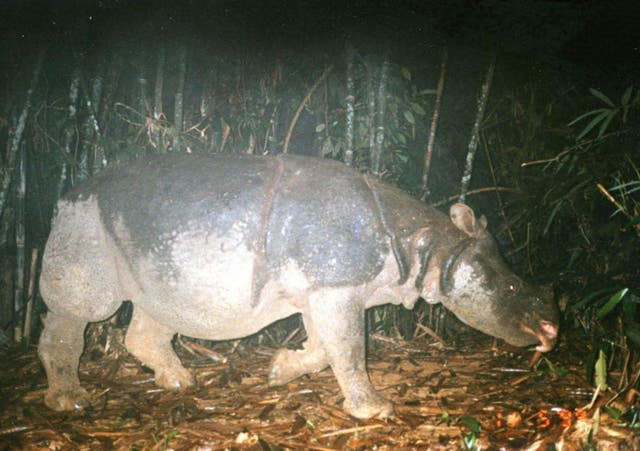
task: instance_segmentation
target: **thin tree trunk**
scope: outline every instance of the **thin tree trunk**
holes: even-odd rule
[[[423,181],[422,192],[423,190],[422,201],[426,201],[430,194],[428,186],[428,180],[434,145],[437,127],[439,119],[441,101],[444,85],[446,70],[446,66],[448,54],[446,47],[443,51],[439,79],[436,92],[436,97],[434,105],[434,111],[431,124],[428,143],[425,155],[424,164]]]
[[[18,169],[18,183],[16,183],[15,208],[15,232],[16,262],[14,280],[14,297],[13,301],[14,307],[14,341],[21,342],[24,316],[24,286],[25,264],[25,208],[26,186],[26,145],[23,141],[20,145]]]
[[[99,117],[99,121],[103,126],[103,136],[107,134],[107,133],[111,111],[117,91],[123,67],[123,56],[117,53],[112,56],[110,64],[108,66],[103,97],[103,105]]]
[[[103,77],[99,73],[93,80],[91,93],[92,107],[90,116],[94,134],[95,134],[94,149],[92,174],[96,174],[107,165],[107,162],[102,145],[102,134],[98,119],[98,113],[100,109],[100,103],[102,98],[103,86]]]
[[[374,149],[375,143],[375,108],[376,104],[375,99],[375,72],[373,67],[369,65],[369,69],[367,72],[367,126],[369,139],[369,143],[368,147],[369,151],[369,159],[371,160]],[[369,164],[372,165],[370,160]]]
[[[323,143],[331,143],[329,121],[330,123],[329,112],[329,87],[327,83],[323,83],[323,92],[322,107],[323,113],[321,117],[318,117],[317,121],[316,128],[321,125],[323,130],[324,137],[323,139]],[[318,148],[318,155],[320,158],[324,158],[326,154],[325,149],[325,144],[324,144]]]
[[[460,191],[459,202],[465,202],[467,193],[472,175],[473,164],[478,145],[480,127],[483,120],[486,107],[492,82],[495,66],[495,55],[489,64],[482,87],[480,97],[478,101],[476,118],[473,127],[465,164],[465,169],[461,181],[461,187]]]
[[[184,91],[186,71],[186,46],[181,44],[178,54],[178,77],[174,103],[174,126],[178,132],[183,132],[184,101]]]
[[[0,189],[0,218],[3,215],[6,205],[7,196],[16,159],[28,117],[30,112],[33,94],[38,82],[44,58],[45,51],[41,50],[37,58],[31,81],[26,94],[25,103],[16,125],[14,134],[10,141],[7,151],[6,159],[7,163],[4,171],[0,171],[2,175]]]
[[[374,175],[380,176],[382,168],[382,154],[385,136],[385,123],[386,101],[386,96],[389,67],[389,60],[387,55],[385,55],[380,70],[380,75],[376,95],[376,129],[374,146],[372,156],[371,168]]]
[[[64,150],[63,161],[60,174],[56,186],[56,195],[51,220],[52,223],[57,214],[57,201],[61,196],[64,189],[64,185],[68,174],[69,164],[74,154],[74,148],[77,143],[77,110],[80,79],[80,70],[77,66],[73,72],[69,90],[69,95],[68,116],[64,134]]]
[[[354,156],[354,132],[355,110],[354,106],[355,98],[354,65],[354,49],[350,42],[347,42],[346,47],[346,96],[345,100],[346,108],[345,150],[344,159],[345,164],[352,167]]]
[[[147,74],[146,53],[143,48],[140,55],[138,81],[139,94],[138,95],[138,109],[142,117],[147,117],[148,99],[147,97],[148,93],[148,78]]]
[[[87,117],[82,128],[82,145],[80,151],[77,176],[77,180],[80,181],[88,177],[96,166],[99,168],[102,163],[102,158],[101,153],[98,149],[101,141],[101,131],[97,119],[96,108],[95,99],[99,104],[102,88],[102,81],[101,76],[96,76],[92,82],[90,91],[81,71],[80,74],[80,80],[81,92],[84,96],[85,104],[87,111]],[[94,162],[98,160],[96,164],[90,164]]]
[[[163,96],[164,71],[165,57],[165,48],[163,44],[160,44],[158,51],[155,83],[154,90],[154,96],[153,119],[154,119],[153,130],[154,141],[152,144],[157,148],[160,153],[163,153],[165,149],[160,132],[160,124],[163,114],[163,104],[162,100]]]
[[[35,285],[38,257],[38,248],[33,248],[30,262],[29,279],[26,302],[24,326],[22,335],[24,343],[24,347],[28,348],[30,344],[33,321],[33,311],[35,292]]]

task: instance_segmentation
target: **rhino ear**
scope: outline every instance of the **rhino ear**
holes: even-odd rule
[[[484,231],[486,231],[487,226],[488,222],[486,217],[484,216],[486,215],[481,215],[481,216],[478,221],[479,227],[481,229]]]
[[[473,210],[465,204],[457,203],[450,207],[450,216],[451,220],[455,226],[466,234],[471,237],[480,237],[486,234],[487,219],[484,215],[478,220],[476,220]]]

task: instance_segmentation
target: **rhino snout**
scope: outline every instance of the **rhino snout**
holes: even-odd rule
[[[537,351],[544,352],[550,351],[554,346],[557,339],[558,329],[558,325],[546,320],[540,320],[536,331],[524,323],[520,324],[521,329],[525,332],[534,336],[538,339],[540,343],[536,348]]]

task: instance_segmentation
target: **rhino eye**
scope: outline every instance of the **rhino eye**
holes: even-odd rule
[[[521,281],[518,280],[514,280],[516,281],[511,282],[510,286],[512,291],[515,293],[519,293],[522,289],[522,285]]]
[[[520,285],[518,281],[514,279],[507,279],[504,284],[503,287],[504,292],[508,295],[512,295],[517,294],[520,290]]]

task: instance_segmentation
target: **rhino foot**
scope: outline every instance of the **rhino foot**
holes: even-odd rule
[[[388,417],[393,411],[393,405],[376,392],[368,376],[365,361],[365,322],[364,307],[353,303],[347,288],[337,288],[332,290],[320,291],[313,295],[309,302],[309,314],[303,317],[306,326],[311,324],[318,333],[318,338],[345,398],[343,407],[348,413],[357,418]]]
[[[90,406],[90,397],[87,391],[79,386],[73,389],[59,390],[48,390],[45,396],[45,404],[54,411],[64,411],[79,410]]]
[[[361,419],[378,418],[382,419],[391,416],[393,413],[393,404],[375,393],[367,396],[367,399],[361,399],[356,403],[348,398],[344,402],[343,407],[345,411],[354,417]]]
[[[295,350],[281,349],[277,351],[272,360],[268,378],[270,386],[274,386],[283,385],[303,375],[321,371],[329,366],[329,361],[328,356],[320,341],[314,324],[307,315],[303,315],[302,319],[307,333],[307,339],[303,345],[303,349],[299,350]]]
[[[295,351],[284,349],[278,350],[272,361],[268,377],[269,385],[274,386],[283,385],[305,374],[319,372],[328,366],[328,361],[324,351],[318,347]]]
[[[161,370],[156,370],[155,375],[155,383],[159,386],[169,390],[178,390],[187,388],[194,385],[194,377],[188,370],[181,366],[169,369]]]
[[[71,315],[57,313],[50,311],[44,319],[44,329],[41,335],[38,349],[38,353],[47,375],[49,387],[45,395],[45,402],[47,406],[56,411],[73,410],[80,409],[90,405],[88,392],[81,388],[77,370],[84,343],[84,332],[87,322]]]
[[[194,377],[188,370],[183,367],[171,344],[172,339],[175,334],[173,330],[157,322],[143,310],[135,305],[125,340],[125,347],[146,366],[152,369],[155,374],[155,381],[158,386],[171,390],[182,389],[194,385]]]

